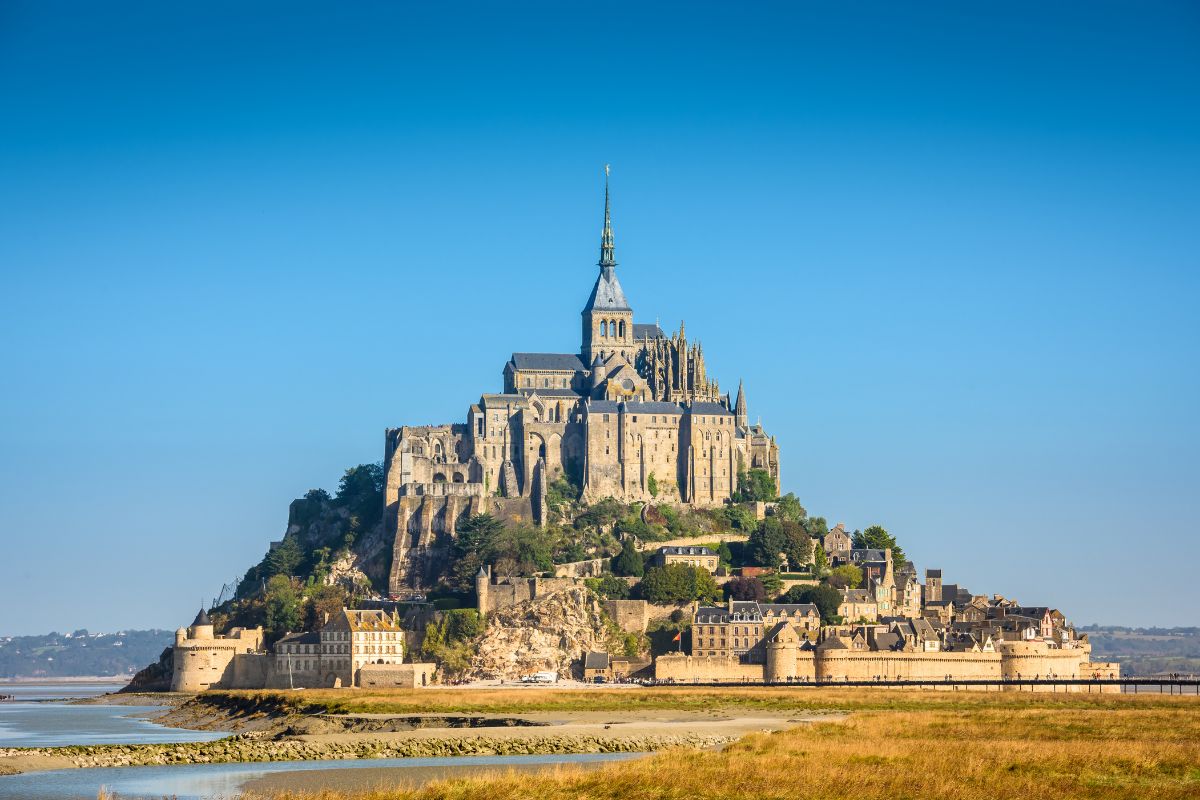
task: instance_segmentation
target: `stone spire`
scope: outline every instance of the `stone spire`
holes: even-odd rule
[[[610,167],[606,163],[605,168],[606,181],[605,186],[605,203],[601,250],[601,256],[597,266],[604,268],[611,268],[616,266],[614,250],[614,241],[611,223],[611,211],[609,185],[609,177]]]
[[[735,407],[735,424],[740,427],[745,427],[747,423],[747,408],[742,380],[739,380],[739,387]]]

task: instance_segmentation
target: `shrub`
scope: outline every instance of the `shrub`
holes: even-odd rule
[[[641,577],[644,573],[644,559],[642,554],[636,547],[632,539],[626,538],[622,543],[622,548],[620,554],[612,560],[612,570],[616,575],[625,576]]]

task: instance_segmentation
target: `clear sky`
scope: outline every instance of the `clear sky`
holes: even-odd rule
[[[703,342],[710,371],[730,390],[744,377],[751,411],[780,441],[784,483],[812,512],[854,528],[882,522],[923,568],[942,567],[947,581],[1061,608],[1077,623],[1200,624],[1194,577],[1200,512],[1200,12],[1195,3],[501,3],[67,3],[7,1],[0,15],[0,634],[181,625],[283,534],[288,502],[316,485],[332,489],[346,466],[381,459],[385,426],[460,421],[481,392],[498,390],[511,351],[573,351],[599,253],[603,163],[611,163],[618,274],[639,320],[686,328]]]

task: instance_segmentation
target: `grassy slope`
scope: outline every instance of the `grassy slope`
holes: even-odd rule
[[[689,689],[622,691],[446,691],[359,693],[305,693],[337,710],[466,711],[505,713],[536,710],[703,709],[853,710],[850,720],[802,727],[775,734],[754,734],[718,753],[677,750],[593,772],[561,771],[557,774],[507,776],[440,782],[414,792],[400,791],[354,795],[356,800],[395,798],[676,798],[944,798],[989,800],[1051,798],[1200,798],[1200,700],[1194,697],[1098,695],[1034,695],[890,691],[744,689],[729,691]],[[322,794],[330,800],[349,795]]]

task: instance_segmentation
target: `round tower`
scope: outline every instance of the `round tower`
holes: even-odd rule
[[[187,628],[179,627],[175,633],[175,647],[180,647],[185,643],[187,636]]]
[[[197,640],[209,640],[214,639],[214,627],[206,611],[201,606],[201,608],[190,628],[190,638]]]

